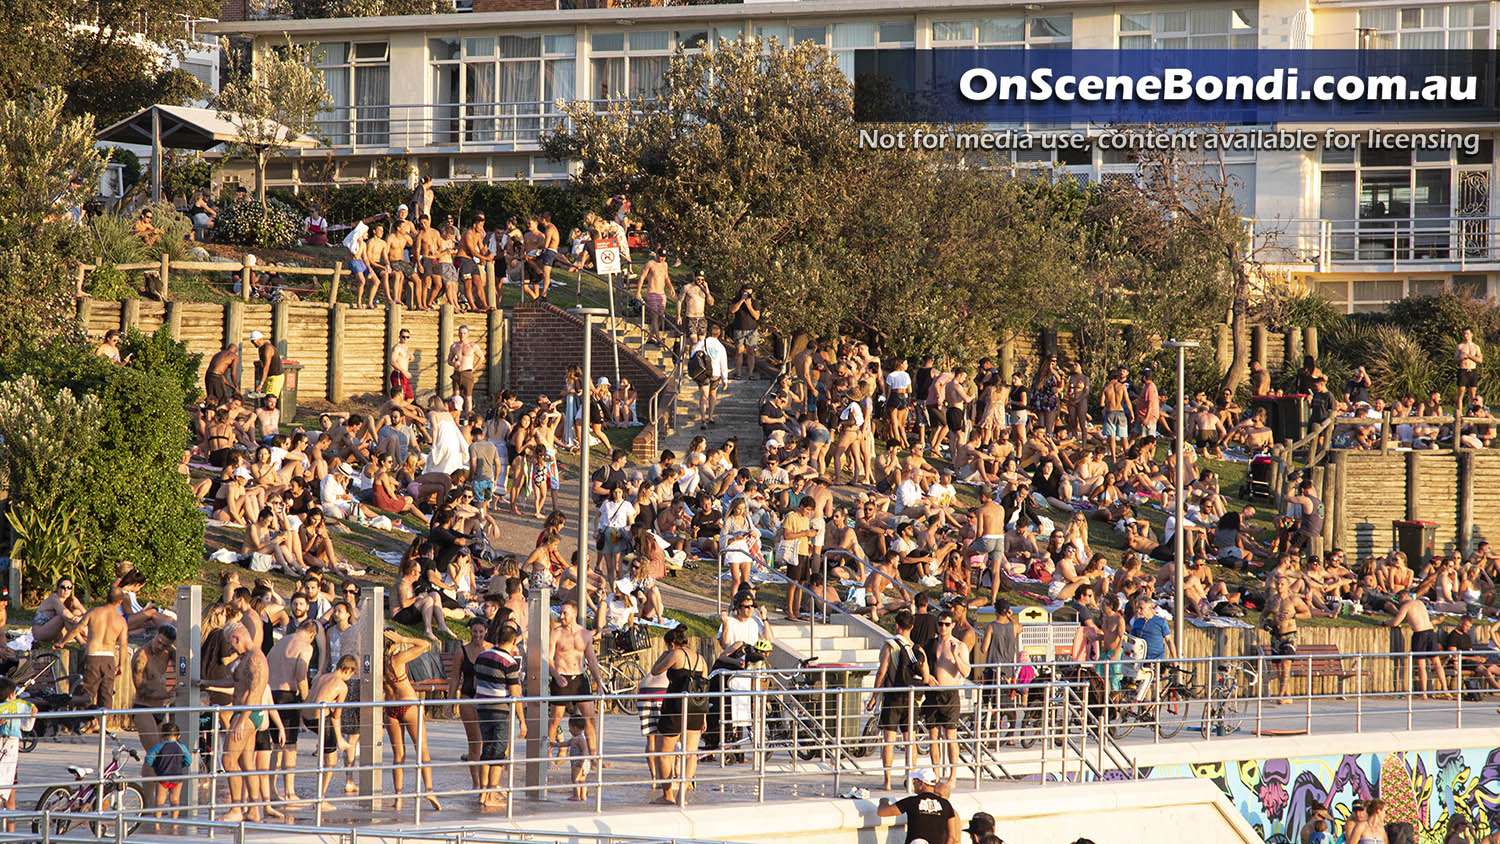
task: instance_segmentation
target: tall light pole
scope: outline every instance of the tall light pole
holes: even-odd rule
[[[583,325],[583,354],[582,369],[583,387],[581,399],[582,431],[580,446],[580,468],[578,514],[578,556],[576,568],[578,613],[580,622],[587,625],[587,594],[589,511],[591,487],[590,476],[590,410],[592,383],[591,377],[592,323],[595,317],[607,316],[609,312],[601,308],[575,308],[569,312],[581,317]],[[571,425],[573,420],[564,420],[564,425]]]
[[[1173,627],[1174,651],[1177,657],[1181,659],[1184,640],[1184,607],[1185,535],[1184,478],[1185,464],[1184,453],[1186,441],[1184,436],[1185,420],[1185,353],[1188,348],[1198,348],[1199,342],[1170,340],[1163,344],[1164,348],[1175,348],[1177,360],[1176,395],[1174,406],[1175,468],[1174,473],[1174,508],[1175,528],[1173,536],[1175,568],[1174,575]]]

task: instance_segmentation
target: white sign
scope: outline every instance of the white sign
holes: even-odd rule
[[[615,238],[600,238],[595,241],[595,260],[597,272],[602,275],[613,275],[621,272],[621,259],[619,249]]]

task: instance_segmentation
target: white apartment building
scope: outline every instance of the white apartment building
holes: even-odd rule
[[[538,154],[538,136],[558,120],[556,100],[599,101],[651,92],[675,50],[708,50],[715,41],[753,35],[824,44],[850,72],[855,49],[875,47],[1007,47],[1273,49],[1495,48],[1500,27],[1500,2],[1425,2],[1381,0],[1253,0],[1226,2],[1105,4],[1076,0],[1001,3],[990,0],[751,0],[741,3],[628,8],[479,11],[433,16],[222,22],[216,31],[250,38],[265,49],[287,37],[322,44],[324,76],[334,104],[319,125],[344,180],[368,179],[376,162],[406,156],[438,180],[565,179],[568,166]],[[1380,149],[1246,152],[1231,161],[1246,215],[1260,234],[1275,232],[1274,248],[1264,253],[1269,271],[1317,291],[1349,312],[1377,309],[1402,296],[1457,288],[1489,297],[1500,293],[1500,242],[1496,236],[1495,122],[1460,125],[1338,124],[1341,131],[1439,129],[1480,134],[1478,152],[1449,149],[1407,151]],[[1081,179],[1098,180],[1132,172],[1126,153],[1096,149],[1061,154],[1038,149],[1009,155],[1016,166],[1050,166]],[[272,164],[271,184],[294,184],[300,175],[296,158]],[[327,158],[328,149],[305,154]]]

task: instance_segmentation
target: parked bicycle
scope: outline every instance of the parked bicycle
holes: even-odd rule
[[[1149,731],[1154,723],[1161,738],[1169,739],[1176,736],[1183,728],[1187,720],[1191,700],[1203,697],[1203,690],[1192,685],[1193,671],[1163,663],[1159,682],[1153,683],[1154,675],[1149,667],[1142,667],[1133,678],[1124,679],[1120,690],[1111,694],[1112,702],[1109,714],[1109,734],[1116,740],[1123,739],[1138,726]]]
[[[133,835],[140,823],[139,818],[144,810],[143,794],[137,785],[123,780],[120,772],[122,756],[127,755],[139,763],[140,757],[135,750],[126,746],[116,736],[109,736],[115,747],[101,775],[95,780],[95,768],[71,765],[66,768],[76,779],[74,786],[54,786],[46,790],[36,804],[36,811],[68,814],[95,813],[123,818],[125,836]],[[88,821],[90,833],[103,841],[116,838],[116,820]],[[85,822],[67,817],[53,817],[51,821],[51,835],[64,835],[75,826]],[[45,821],[40,819],[33,822],[33,834],[43,835]]]
[[[1211,733],[1216,736],[1226,736],[1237,732],[1241,727],[1245,714],[1244,703],[1239,699],[1255,693],[1259,675],[1250,664],[1236,661],[1224,661],[1215,663],[1214,676],[1203,709],[1200,730],[1206,739]]]
[[[638,701],[635,694],[646,673],[635,656],[648,647],[644,628],[638,625],[628,630],[622,630],[615,633],[613,646],[600,659],[602,687],[599,692],[610,699],[620,712],[630,715],[638,714]]]

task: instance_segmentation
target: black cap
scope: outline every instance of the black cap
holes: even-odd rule
[[[994,832],[995,828],[995,820],[991,814],[983,812],[978,812],[972,816],[965,831],[974,835],[979,836],[990,834]]]

